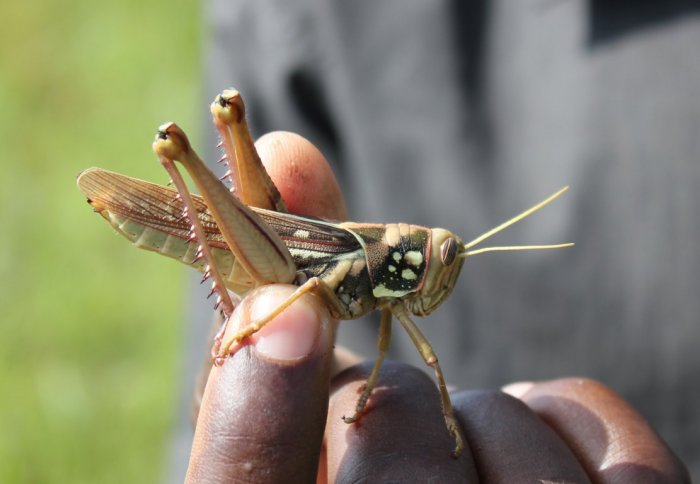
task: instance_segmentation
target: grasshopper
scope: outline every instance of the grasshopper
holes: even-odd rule
[[[174,189],[95,168],[86,169],[78,178],[78,185],[94,209],[118,231],[138,247],[174,258],[204,272],[204,280],[212,278],[212,294],[218,293],[216,307],[220,308],[225,318],[212,349],[215,364],[220,365],[247,339],[304,294],[313,293],[321,297],[334,318],[352,320],[377,309],[381,312],[376,360],[352,415],[342,419],[348,424],[360,418],[375,385],[390,341],[392,316],[396,318],[407,332],[427,365],[434,369],[446,425],[455,442],[454,456],[459,456],[464,445],[453,411],[444,376],[433,348],[409,315],[427,316],[450,295],[466,257],[490,251],[565,248],[574,244],[538,245],[476,248],[481,242],[542,208],[564,192],[566,187],[527,210],[467,243],[448,230],[400,223],[374,224],[330,221],[287,213],[286,207],[276,187],[267,174],[255,149],[245,118],[245,108],[241,97],[236,90],[225,90],[211,105],[214,123],[220,135],[229,169],[226,175],[232,185],[231,191],[206,166],[192,148],[184,132],[174,123],[166,123],[160,127],[153,145],[154,152],[170,175]],[[293,283],[299,288],[266,317],[240,330],[227,340],[223,339],[224,331],[235,305],[228,290],[243,297],[252,288],[273,283]],[[185,167],[202,196],[190,194],[174,162]]]

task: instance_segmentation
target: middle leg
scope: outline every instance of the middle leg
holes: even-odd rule
[[[362,393],[359,398],[354,413],[351,417],[342,417],[343,421],[349,424],[358,420],[362,413],[366,405],[370,395],[376,385],[380,369],[385,358],[386,352],[388,348],[391,336],[391,326],[392,314],[390,309],[386,308],[382,308],[381,313],[379,333],[377,345],[378,353],[370,375],[362,388]]]

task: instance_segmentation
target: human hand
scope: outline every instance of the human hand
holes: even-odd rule
[[[590,482],[690,482],[684,467],[651,428],[628,404],[606,387],[590,380],[574,379],[508,386],[505,392],[489,390],[465,391],[452,394],[454,409],[466,440],[465,450],[457,460],[450,455],[455,443],[446,430],[435,384],[422,370],[388,361],[359,423],[346,425],[340,417],[353,413],[360,387],[369,374],[371,363],[355,365],[351,357],[340,363],[333,359],[334,324],[320,300],[306,295],[270,323],[218,368],[212,368],[203,398],[187,478],[187,482],[307,482],[382,481],[409,482]],[[322,156],[307,141],[287,133],[275,133],[258,141],[259,151],[291,211],[343,220],[345,211],[338,187]],[[230,329],[266,314],[294,290],[294,286],[267,286],[247,296],[237,309]]]

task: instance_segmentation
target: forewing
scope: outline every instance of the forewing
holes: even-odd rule
[[[118,232],[140,248],[157,252],[180,261],[203,272],[205,263],[197,257],[198,244],[190,239],[190,230],[189,221],[182,217],[183,204],[174,189],[97,168],[90,168],[80,174],[77,181],[79,187],[95,210]],[[227,246],[200,197],[193,196],[215,263],[230,289],[240,292],[241,288],[236,286],[229,277],[234,269],[235,258]]]
[[[321,219],[290,214],[274,212],[260,209],[254,209],[267,224],[271,226],[290,249],[303,250],[316,253],[319,258],[325,254],[330,257],[351,253],[361,248],[360,244],[355,236],[335,223]]]
[[[197,248],[196,242],[189,241],[190,231],[189,221],[182,217],[183,204],[174,189],[98,168],[89,168],[78,176],[78,185],[94,209],[120,233],[140,248],[155,251],[203,270],[202,261],[194,261]],[[361,247],[355,236],[350,232],[329,221],[254,208],[252,209],[278,234],[290,251],[300,271],[311,266],[321,267],[331,261],[345,255],[357,254]],[[230,273],[234,258],[202,198],[194,193],[192,197],[209,244],[218,259],[217,266],[226,276]]]

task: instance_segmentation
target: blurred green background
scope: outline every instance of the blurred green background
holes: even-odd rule
[[[92,211],[75,185],[76,174],[88,166],[98,166],[164,184],[167,178],[149,148],[157,126],[167,119],[177,120],[198,145],[198,126],[209,108],[200,100],[200,6],[197,2],[131,1],[100,3],[85,1],[60,2],[43,0],[35,2],[4,2],[0,35],[0,184],[0,389],[0,483],[155,482],[164,475],[169,442],[177,405],[179,352],[182,342],[182,309],[186,268],[164,258],[134,249]]]

